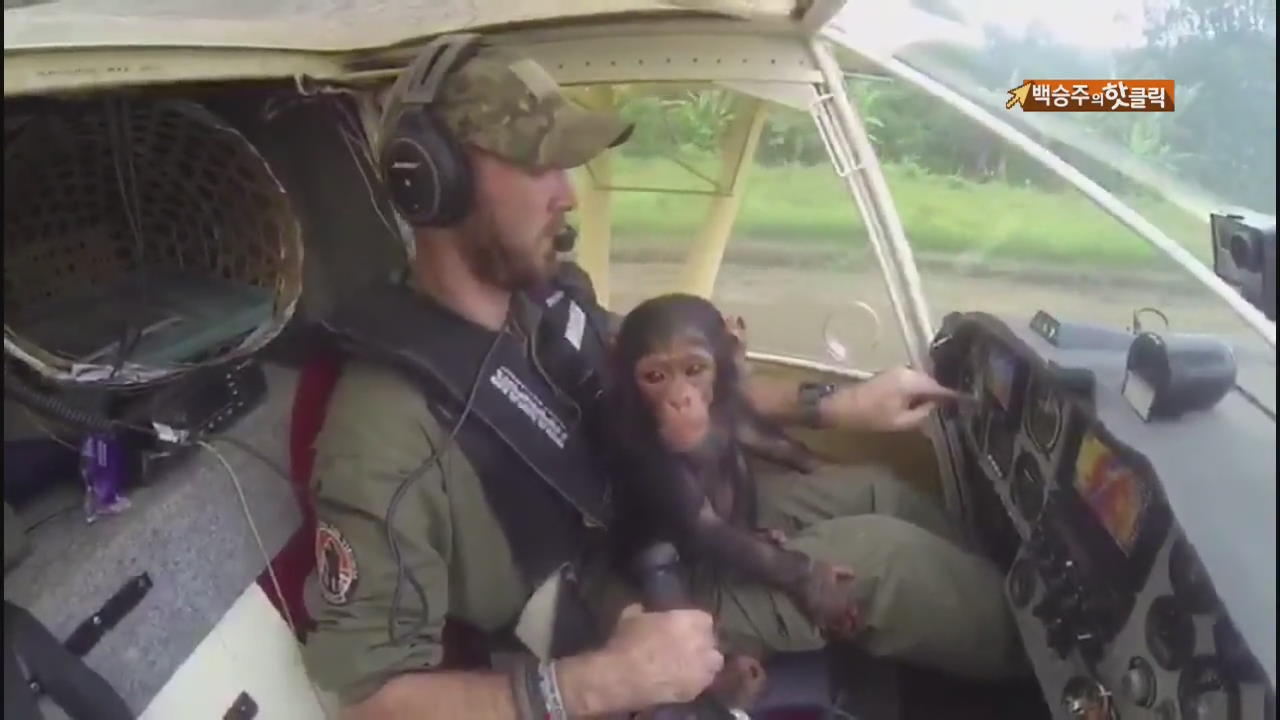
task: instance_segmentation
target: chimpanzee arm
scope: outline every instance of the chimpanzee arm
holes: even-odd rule
[[[687,468],[675,464],[655,463],[651,461],[638,475],[649,501],[647,505],[652,519],[664,525],[678,543],[695,555],[745,577],[790,593],[799,592],[809,575],[811,563],[807,555],[780,547],[759,537],[749,529],[736,527],[718,514],[697,476]]]
[[[787,434],[762,415],[749,408],[744,408],[737,415],[736,430],[740,444],[747,453],[784,466],[795,471],[807,474],[811,473],[818,467],[818,459],[805,444]]]
[[[800,425],[804,418],[804,412],[799,403],[800,383],[790,379],[757,373],[745,378],[742,384],[742,395],[753,410],[771,421],[785,425]]]
[[[802,591],[811,571],[812,563],[806,554],[780,547],[763,539],[755,533],[733,526],[717,514],[709,499],[704,499],[688,538],[698,554],[712,560],[722,567],[735,571],[748,579],[758,581],[789,593],[797,593]]]

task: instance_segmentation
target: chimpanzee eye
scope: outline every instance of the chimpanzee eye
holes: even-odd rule
[[[694,377],[702,374],[707,368],[706,364],[696,363],[686,367],[686,374],[690,377]]]
[[[663,374],[659,371],[653,370],[643,374],[642,379],[647,383],[652,384],[656,384],[661,382],[665,379]]]

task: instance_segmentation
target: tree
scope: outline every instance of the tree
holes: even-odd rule
[[[1178,107],[1162,130],[1174,166],[1191,180],[1232,202],[1274,214],[1276,201],[1276,0],[1182,0],[1149,10],[1145,30],[1148,44],[1128,57],[1126,74],[1173,78]]]

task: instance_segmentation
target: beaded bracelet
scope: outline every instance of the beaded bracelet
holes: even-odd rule
[[[516,661],[511,670],[512,692],[517,716],[522,720],[546,720],[549,715],[543,695],[540,687],[538,665],[531,659],[523,658]]]
[[[516,711],[520,720],[570,720],[558,684],[554,663],[536,661],[531,658],[521,658],[511,668],[512,693]]]
[[[546,662],[538,664],[538,673],[542,698],[547,711],[547,720],[568,720],[568,715],[565,709],[555,670],[555,664]]]

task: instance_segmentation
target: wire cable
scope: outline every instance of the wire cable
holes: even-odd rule
[[[214,434],[207,439],[211,442],[224,442],[254,457],[288,483],[292,483],[292,477],[285,469],[259,449],[245,441],[226,434]]]
[[[339,132],[365,187],[370,202],[376,214],[391,235],[403,243],[405,239],[399,227],[391,222],[385,214],[374,190],[373,185],[356,149],[356,145],[363,145],[358,141],[352,139],[348,131],[344,128],[338,127]]]
[[[81,452],[80,448],[63,438],[57,435],[52,429],[48,427],[32,409],[25,404],[15,403],[21,408],[33,425],[52,441],[78,454]]]
[[[236,491],[242,511],[266,566],[269,577],[279,600],[283,617],[290,630],[291,639],[296,649],[301,653],[301,644],[298,640],[297,627],[289,610],[282,587],[272,563],[272,559],[261,536],[249,505],[239,476],[224,455],[212,444],[205,440],[198,440],[195,444],[212,454],[225,470]],[[308,673],[307,683],[319,708],[323,711],[327,705]],[[255,450],[251,453],[260,459],[266,458]]]
[[[270,555],[267,550],[251,511],[239,477],[222,452],[206,440],[199,440],[195,444],[213,454],[225,470],[231,480],[239,499],[241,507],[255,541],[266,563],[267,570],[275,591],[280,599],[284,617],[290,629],[296,635],[297,627],[285,602],[282,587],[275,572]]]
[[[445,472],[441,457],[452,447],[457,435],[472,409],[487,367],[501,340],[511,318],[509,312],[507,320],[495,336],[479,365],[460,414],[450,431],[443,448],[437,448],[427,435],[427,441],[432,451],[420,465],[404,477],[390,499],[384,518],[384,526],[387,541],[397,568],[396,581],[393,591],[392,602],[387,621],[388,639],[392,645],[399,644],[402,640],[415,634],[428,622],[426,618],[427,600],[425,592],[410,572],[407,576],[418,597],[423,614],[405,636],[397,637],[394,631],[395,620],[398,614],[402,585],[406,576],[403,560],[393,527],[394,515],[409,486],[423,475],[434,461],[443,476]]]
[[[1243,398],[1267,416],[1275,423],[1276,417],[1275,411],[1268,407],[1255,395],[1237,383],[1233,387]]]

